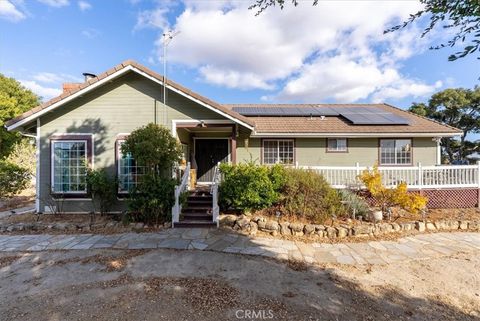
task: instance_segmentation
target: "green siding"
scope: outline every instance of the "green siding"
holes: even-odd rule
[[[348,138],[348,152],[344,153],[332,153],[326,152],[326,138],[295,138],[296,152],[296,161],[301,166],[354,166],[357,161],[362,166],[371,166],[378,161],[378,152],[379,138]],[[413,164],[415,165],[419,162],[426,166],[436,164],[436,143],[430,138],[413,138]],[[237,152],[237,158],[238,162],[252,159],[260,162],[261,158],[261,139],[255,138],[248,139],[248,148],[245,147],[245,139],[238,139]]]
[[[172,119],[222,119],[222,116],[174,92],[169,91],[167,96],[168,110],[168,121],[165,121],[161,86],[134,73],[129,73],[113,82],[105,85],[90,93],[66,104],[53,112],[40,117],[40,131],[41,135],[40,144],[41,151],[40,168],[40,194],[41,206],[40,210],[44,211],[44,200],[48,198],[48,188],[50,184],[50,143],[48,138],[53,134],[68,133],[94,133],[94,168],[106,168],[113,176],[116,172],[115,163],[115,143],[117,135],[121,133],[129,133],[139,127],[154,121],[155,109],[157,113],[157,121],[171,129]],[[65,205],[66,210],[83,212],[91,210],[90,202],[86,201],[68,201]],[[123,207],[121,201],[115,209],[120,211]]]

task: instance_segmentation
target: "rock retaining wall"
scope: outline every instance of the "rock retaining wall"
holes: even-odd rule
[[[373,236],[411,231],[416,231],[420,232],[440,230],[467,230],[480,231],[480,220],[474,221],[463,220],[459,221],[455,220],[445,220],[433,222],[428,222],[418,221],[403,223],[365,223],[360,225],[352,226],[342,225],[334,227],[323,225],[283,222],[279,222],[258,216],[249,217],[245,215],[238,216],[234,215],[220,215],[220,226],[228,227],[245,234],[254,235],[259,231],[268,233],[274,236],[280,235],[287,236],[311,236],[321,238],[344,238],[348,236],[358,237]]]
[[[117,232],[126,232],[130,231],[139,232],[150,230],[148,226],[142,223],[132,223],[125,225],[121,222],[113,222],[91,224],[77,223],[46,223],[42,222],[26,223],[6,223],[0,224],[0,233],[21,232],[59,232],[82,233],[93,233],[97,232],[99,233],[111,231]],[[164,227],[170,227],[171,223],[166,223]]]

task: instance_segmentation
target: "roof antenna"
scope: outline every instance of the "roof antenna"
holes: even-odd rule
[[[170,30],[164,33],[163,34],[163,73],[164,71],[163,78],[163,93],[164,115],[164,124],[167,125],[167,116],[166,97],[166,84],[167,78],[166,80],[167,74],[167,47],[174,37],[180,33],[180,31],[176,31]]]

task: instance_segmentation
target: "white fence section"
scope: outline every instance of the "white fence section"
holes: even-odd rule
[[[180,203],[180,197],[183,192],[187,191],[190,179],[190,170],[191,166],[189,161],[186,166],[185,170],[183,174],[179,185],[175,186],[175,190],[174,194],[175,198],[175,203],[172,209],[172,227],[174,227],[175,223],[179,223],[179,217],[182,209],[182,205]]]
[[[419,162],[417,166],[395,166],[386,167],[380,166],[379,169],[382,175],[383,182],[386,186],[393,187],[404,181],[410,189],[445,188],[480,188],[480,163],[473,165],[454,165],[422,166]],[[323,175],[328,182],[335,188],[343,188],[355,186],[360,187],[361,183],[358,177],[364,169],[372,169],[372,167],[361,167],[357,162],[356,166],[347,167],[337,166],[296,166],[299,168],[307,169],[315,171]]]
[[[214,171],[211,188],[212,202],[212,219],[217,225],[218,228],[219,224],[219,215],[220,211],[218,203],[218,188],[221,180],[221,176],[220,169],[219,170],[220,163],[218,163],[214,170]]]

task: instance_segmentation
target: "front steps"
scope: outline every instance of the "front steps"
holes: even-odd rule
[[[187,200],[187,204],[184,208],[183,206],[179,222],[174,224],[174,227],[186,227],[190,228],[195,227],[216,227],[217,225],[213,220],[212,212],[213,200],[211,195],[208,189],[198,189],[194,191],[190,191]]]

